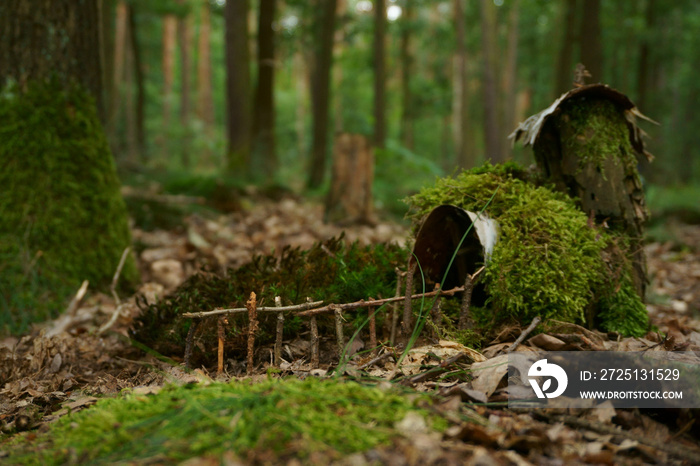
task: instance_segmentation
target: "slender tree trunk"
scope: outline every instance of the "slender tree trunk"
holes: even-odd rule
[[[248,28],[248,0],[228,0],[225,6],[226,40],[227,101],[227,134],[228,138],[227,169],[230,173],[238,173],[247,174],[250,168],[251,133],[250,64]]]
[[[198,51],[197,74],[197,106],[196,110],[198,118],[202,121],[208,130],[214,123],[214,110],[212,86],[212,69],[210,49],[211,22],[210,13],[210,6],[208,0],[201,0],[200,15],[200,25],[197,46]]]
[[[297,141],[297,150],[299,155],[307,153],[305,139],[307,135],[306,130],[306,118],[308,111],[308,105],[310,89],[308,85],[310,80],[308,67],[306,65],[306,61],[302,50],[297,49],[294,55],[293,61],[296,97],[295,113],[296,117],[295,125],[295,129]]]
[[[647,101],[647,91],[649,86],[650,50],[650,38],[645,36],[642,39],[639,52],[639,57],[637,83],[638,86],[636,104],[643,112],[646,107]],[[651,31],[655,30],[655,0],[648,0],[644,14],[645,20],[644,31]]]
[[[98,5],[101,25],[100,28],[100,43],[102,71],[104,112],[103,126],[107,129],[107,134],[111,139],[112,133],[111,128],[113,124],[111,120],[114,113],[112,106],[114,102],[114,67],[115,27],[116,23],[115,6],[115,0],[98,0]]]
[[[495,6],[492,0],[481,0],[482,41],[484,73],[483,77],[484,89],[484,102],[486,157],[491,159],[494,164],[505,160],[502,150],[504,136],[499,123],[499,102],[497,90],[497,77],[495,57],[496,51],[496,15]]]
[[[386,65],[385,60],[386,38],[386,0],[374,0],[375,19],[374,40],[374,121],[374,145],[379,148],[384,148],[386,136],[385,107]]]
[[[583,12],[580,41],[581,45],[581,62],[588,70],[592,76],[591,82],[603,82],[603,57],[601,37],[600,18],[600,0],[585,0],[583,7]]]
[[[335,57],[341,57],[344,51],[345,33],[345,26],[343,21],[340,25],[336,24],[334,43],[334,53]],[[334,101],[334,115],[335,133],[340,135],[344,130],[344,124],[342,99],[336,98]],[[333,83],[332,88],[337,89],[341,89],[343,84],[343,71],[342,67],[337,67],[333,72]],[[336,8],[337,12],[336,17],[336,22],[340,19],[344,18],[347,12],[347,0],[337,0],[338,4]]]
[[[253,112],[253,126],[254,152],[260,159],[257,165],[267,177],[271,176],[275,173],[277,166],[275,143],[274,70],[275,65],[273,20],[274,21],[276,0],[261,0],[258,27],[258,75]]]
[[[140,161],[145,161],[145,89],[144,82],[145,82],[138,31],[136,24],[136,6],[132,5],[129,9],[129,16],[128,14],[129,25],[130,47],[131,51],[134,88],[135,93],[134,124],[135,151]]]
[[[519,10],[520,0],[514,0],[511,4],[509,14],[506,59],[506,65],[503,74],[503,88],[505,98],[503,104],[504,109],[503,112],[504,117],[503,122],[504,130],[508,134],[517,126],[516,113],[517,71],[518,55],[519,25]],[[503,144],[502,148],[506,149],[507,145]]]
[[[322,184],[326,169],[326,165],[328,140],[331,73],[333,58],[334,33],[337,4],[336,0],[324,0],[320,20],[318,24],[318,37],[314,70],[312,78],[313,83],[312,104],[313,128],[310,175],[308,183],[308,188],[316,188]]]
[[[573,60],[574,48],[576,41],[576,24],[577,0],[567,0],[563,5],[563,30],[564,34],[561,45],[556,74],[556,96],[568,91],[572,88],[573,76]]]
[[[135,95],[134,50],[131,39],[132,35],[131,27],[132,29],[131,17],[133,8],[130,4],[128,11],[129,20],[126,29],[126,35],[128,40],[128,44],[125,53],[124,106],[125,147],[125,156],[123,162],[132,169],[138,165],[138,154],[136,130],[136,102]]]
[[[468,56],[467,50],[465,18],[463,4],[463,0],[454,0],[453,5],[457,48],[453,63],[454,67],[453,74],[453,137],[456,155],[456,162],[458,166],[467,169],[474,167],[476,163],[476,157],[472,125],[469,119],[469,97],[467,64]]]
[[[411,47],[411,39],[414,17],[414,9],[411,0],[405,0],[403,4],[403,12],[401,22],[400,51],[402,108],[400,128],[402,144],[413,151],[414,146],[413,129],[413,121],[414,117],[413,98],[411,91],[411,74],[413,71],[413,59]]]
[[[116,134],[117,122],[119,121],[123,95],[126,90],[124,86],[125,75],[124,71],[125,63],[125,52],[127,48],[127,33],[129,10],[129,6],[125,1],[121,0],[116,3],[115,14],[114,41],[113,62],[111,67],[112,73],[110,98],[111,100],[109,106],[110,114],[106,131],[112,141],[114,153],[119,145],[117,143],[118,139]]]
[[[163,48],[162,62],[163,74],[163,87],[162,91],[163,103],[163,128],[165,131],[169,127],[172,109],[171,101],[173,93],[173,89],[175,69],[175,54],[177,34],[177,19],[175,15],[169,14],[163,17],[163,36],[162,40]]]
[[[189,129],[191,101],[191,55],[193,39],[192,31],[191,14],[178,19],[177,37],[180,54],[180,78],[181,83],[180,96],[180,122],[184,132],[184,136],[180,147],[182,164],[185,168],[189,167],[191,163],[190,156],[190,134]]]

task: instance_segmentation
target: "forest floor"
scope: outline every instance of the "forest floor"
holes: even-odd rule
[[[345,372],[349,378],[358,378],[361,374],[387,378],[400,370],[403,384],[423,392],[437,394],[433,411],[448,421],[447,429],[439,433],[420,423],[397,419],[395,440],[368,451],[343,457],[322,451],[303,460],[310,463],[369,464],[700,464],[700,433],[699,410],[622,410],[613,408],[512,410],[503,405],[507,393],[502,372],[487,370],[469,383],[426,375],[430,368],[449,360],[440,372],[469,370],[472,365],[502,357],[524,329],[513,327],[466,359],[452,358],[467,349],[451,342],[423,340],[407,359],[411,365],[398,369],[389,357],[359,372],[357,364]],[[89,293],[77,308],[25,336],[0,340],[0,420],[8,432],[27,431],[36,438],[65,414],[86,409],[102,397],[113,397],[126,388],[155,391],[168,382],[188,383],[216,379],[215,369],[184,372],[181,367],[157,360],[128,344],[128,328],[139,311],[132,297],[121,296],[121,307],[109,294]],[[286,245],[306,247],[344,231],[347,240],[367,243],[408,241],[408,228],[392,222],[342,227],[322,223],[323,206],[288,196],[275,200],[260,199],[233,213],[214,215],[188,215],[179,226],[166,230],[132,230],[142,282],[138,292],[151,302],[170,293],[203,265],[219,270],[242,265],[258,254],[280,249]],[[671,240],[646,245],[651,284],[649,314],[660,333],[650,333],[644,338],[620,338],[567,323],[523,341],[518,350],[623,351],[700,351],[700,226],[670,225]],[[293,446],[281,457],[270,457],[268,452],[254,451],[241,459],[237,456],[223,458],[230,464],[287,462],[298,465]],[[283,366],[282,375],[324,375],[326,367],[315,371],[299,360]],[[0,462],[13,460],[7,436],[0,441]],[[232,362],[220,379],[238,378]],[[219,464],[217,459],[202,457],[190,464]],[[267,378],[268,368],[260,366],[252,378]]]

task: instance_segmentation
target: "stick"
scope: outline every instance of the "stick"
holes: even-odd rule
[[[313,302],[307,302],[302,304],[282,307],[263,307],[257,308],[257,312],[279,312],[296,311],[310,309],[323,303],[323,301],[317,301]],[[220,309],[209,311],[185,313],[181,314],[182,317],[189,318],[198,318],[222,314],[228,314],[248,312],[248,307],[244,308]]]
[[[252,375],[254,367],[254,351],[255,335],[258,329],[257,313],[256,306],[256,294],[251,291],[250,297],[246,304],[248,312],[249,320],[247,351],[247,360],[246,375]]]
[[[528,334],[532,332],[540,322],[541,318],[537,315],[532,321],[530,325],[525,329],[515,341],[506,351],[506,353],[510,353],[514,351],[522,342],[526,338]]]
[[[338,349],[339,354],[342,354],[344,346],[343,322],[342,313],[340,309],[335,309],[335,319],[336,333]]]
[[[275,344],[274,349],[274,364],[276,367],[280,367],[281,361],[281,351],[283,339],[284,313],[280,311],[277,315],[276,336]],[[275,304],[277,309],[281,309],[281,297],[277,296],[275,298]]]
[[[373,307],[368,307],[369,317],[369,334],[370,332],[369,341],[369,346],[371,349],[371,355],[376,356],[377,339],[376,330],[376,319],[375,315],[376,311]]]
[[[224,325],[228,322],[227,321],[225,316],[220,316],[217,322],[218,346],[218,357],[217,376],[219,376],[223,373],[224,363],[224,355],[225,333],[225,329]]]
[[[396,332],[398,321],[399,314],[398,313],[398,307],[396,303],[393,303],[392,308],[392,318],[390,338],[390,346],[394,346],[395,342]],[[395,270],[397,278],[397,282],[396,286],[395,297],[396,298],[400,297],[401,291],[401,278],[403,274],[398,267]]]
[[[390,351],[385,351],[385,352],[378,356],[363,364],[358,367],[358,370],[363,370],[366,368],[378,363],[379,362],[393,355],[394,354]]]
[[[368,301],[362,300],[353,303],[339,304],[329,304],[329,305],[296,313],[297,316],[304,317],[326,313],[335,312],[335,309],[339,309],[344,311],[359,308],[371,306],[380,306],[384,304],[401,301],[407,298],[404,296],[397,296],[399,297],[388,298]],[[450,290],[442,290],[416,294],[409,296],[410,300],[426,297],[430,297],[438,295],[443,296],[452,296],[457,293],[463,291],[464,287],[456,287]]]
[[[74,317],[76,312],[82,301],[86,293],[89,284],[89,280],[84,280],[81,285],[79,289],[67,308],[64,314]]]
[[[412,316],[412,302],[411,295],[413,292],[413,280],[417,265],[415,262],[412,266],[409,266],[408,274],[406,278],[406,290],[404,300],[404,310],[401,330],[403,335],[409,335],[411,330]]]
[[[319,364],[319,338],[317,322],[316,317],[312,316],[310,320],[311,336],[312,341],[311,350],[311,365],[312,369],[318,368]]]
[[[185,368],[191,368],[191,360],[193,348],[193,343],[194,335],[197,329],[201,322],[201,319],[194,319],[191,324],[187,334],[184,358]]]
[[[114,275],[110,288],[112,294],[118,307],[121,303],[120,299],[116,292],[116,286],[119,278],[127,256],[130,250],[130,247],[126,247],[123,252]]]

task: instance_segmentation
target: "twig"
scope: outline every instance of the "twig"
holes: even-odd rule
[[[74,317],[76,312],[80,305],[86,293],[89,284],[89,280],[84,280],[81,285],[79,289],[67,308],[64,314]]]
[[[369,316],[369,346],[371,349],[371,355],[376,356],[377,339],[376,330],[376,319],[375,314],[376,312],[373,306],[368,308]]]
[[[441,296],[438,295],[436,299],[430,312],[431,319],[433,324],[434,324],[432,328],[433,332],[437,337],[437,327],[441,326],[442,320],[442,314],[441,307],[442,301]],[[436,285],[437,288],[436,291],[439,290],[439,285]]]
[[[344,346],[343,321],[342,311],[339,309],[335,309],[335,320],[336,334],[338,349],[338,354],[342,354]]]
[[[304,317],[326,313],[335,312],[336,309],[347,310],[371,306],[380,306],[384,304],[401,301],[406,299],[405,295],[396,297],[374,300],[369,301],[361,300],[353,303],[339,304],[331,304],[318,308],[308,310],[296,313],[297,316]],[[445,290],[433,291],[425,293],[416,294],[409,296],[410,300],[426,297],[430,297],[438,295],[443,296],[452,296],[457,293],[463,291],[464,287],[456,287],[450,290]]]
[[[263,307],[257,308],[257,312],[281,312],[296,311],[310,309],[323,303],[323,301],[317,301],[313,302],[307,302],[303,304],[279,307]],[[185,318],[197,318],[206,317],[214,315],[239,313],[248,312],[248,307],[243,308],[219,309],[208,311],[198,312],[182,313],[181,316]]]
[[[390,339],[390,345],[392,346],[395,344],[396,332],[398,321],[399,314],[398,313],[398,307],[395,302],[392,306],[392,317]],[[395,298],[400,297],[401,293],[402,282],[401,279],[404,275],[397,266],[395,272],[397,277],[397,281],[395,294]]]
[[[473,327],[473,320],[471,319],[470,310],[471,300],[474,284],[479,275],[483,272],[484,268],[483,266],[473,274],[467,274],[465,280],[459,319],[458,326],[459,330],[469,329]]]
[[[184,358],[185,368],[191,368],[191,360],[193,349],[194,344],[193,342],[195,333],[201,322],[201,319],[193,319],[187,333],[185,350]]]
[[[274,364],[276,367],[280,367],[281,361],[281,351],[283,339],[284,313],[281,311],[277,313],[276,337],[274,349]],[[277,309],[281,309],[281,297],[276,295],[275,300],[275,304]]]
[[[532,321],[529,326],[525,329],[515,341],[506,351],[506,353],[510,353],[514,351],[522,342],[526,338],[528,334],[532,332],[540,322],[541,318],[537,315]]]
[[[411,296],[413,292],[413,283],[414,275],[416,271],[417,263],[412,264],[414,265],[409,265],[408,273],[406,279],[406,289],[404,299],[404,310],[401,331],[404,336],[409,335],[412,327],[412,301]]]
[[[116,291],[116,286],[120,276],[123,267],[128,254],[130,250],[130,247],[126,247],[123,252],[114,275],[110,288],[112,294],[118,307],[121,303],[120,299]]]
[[[317,321],[315,316],[312,316],[310,320],[311,338],[311,368],[314,369],[318,368],[319,364],[319,338]]]
[[[385,359],[386,359],[394,354],[390,351],[385,350],[383,353],[358,367],[358,370],[363,370]]]
[[[246,305],[248,311],[249,323],[247,349],[247,360],[246,375],[252,375],[254,367],[254,349],[255,337],[258,327],[256,304],[256,294],[252,291]]]
[[[218,350],[218,355],[217,376],[223,375],[224,361],[224,356],[225,334],[225,325],[227,322],[226,316],[221,316],[217,321]]]

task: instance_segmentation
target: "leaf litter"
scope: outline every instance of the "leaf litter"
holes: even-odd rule
[[[139,245],[137,258],[144,282],[136,295],[125,300],[115,324],[103,334],[96,333],[118,310],[112,297],[94,292],[82,301],[71,322],[51,322],[26,337],[4,339],[0,344],[0,420],[6,433],[0,445],[0,458],[12,462],[12,444],[19,441],[15,433],[26,430],[36,438],[50,431],[56,421],[65,417],[68,426],[82,409],[88,419],[97,400],[128,396],[145,401],[162,393],[162,386],[209,386],[215,378],[203,368],[187,372],[172,361],[162,361],[129,345],[128,329],[139,312],[135,296],[154,304],[203,267],[219,270],[242,266],[256,254],[280,250],[286,245],[305,247],[338,234],[341,228],[322,223],[322,207],[287,198],[281,202],[260,202],[248,211],[210,217],[192,216],[184,220],[185,227],[172,230],[134,231],[135,242]],[[459,343],[422,340],[396,371],[401,352],[382,349],[390,355],[360,370],[363,354],[349,360],[344,374],[395,380],[400,384],[438,396],[423,407],[449,423],[442,433],[426,422],[427,417],[401,416],[393,427],[398,434],[371,446],[360,446],[354,452],[337,447],[308,449],[316,440],[303,436],[287,443],[283,454],[253,447],[246,458],[230,449],[216,457],[233,461],[265,462],[305,458],[306,462],[384,463],[505,464],[699,464],[697,412],[661,413],[652,410],[590,409],[551,409],[529,412],[506,409],[498,404],[508,399],[500,361],[522,329],[517,327],[505,330],[489,344],[459,360]],[[685,226],[682,247],[674,243],[647,244],[653,301],[647,305],[652,323],[660,329],[641,338],[629,338],[588,330],[573,324],[544,322],[543,332],[526,339],[515,351],[558,350],[599,351],[603,350],[636,351],[652,349],[700,351],[700,226]],[[407,240],[407,230],[390,222],[372,226],[344,227],[346,238],[371,243]],[[298,370],[284,372],[312,378],[306,359],[309,338],[303,334],[295,342],[287,340],[289,367],[296,364]],[[269,364],[263,367],[247,382],[276,380]],[[214,459],[203,450],[187,450],[179,460],[192,456],[204,462]],[[239,423],[241,418],[221,416],[222,422]],[[414,376],[429,373],[416,383]],[[301,347],[297,352],[291,350],[295,343]],[[165,456],[163,462],[176,460]]]

